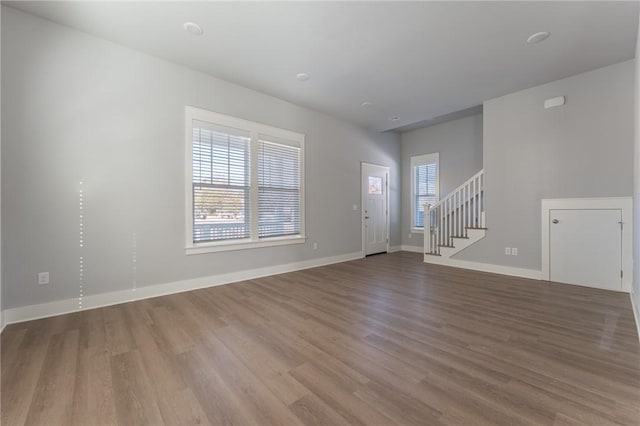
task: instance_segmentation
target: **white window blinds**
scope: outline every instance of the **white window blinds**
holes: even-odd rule
[[[185,110],[185,152],[186,156],[185,173],[186,236],[185,249],[186,255],[195,254],[305,243],[304,147],[305,135],[295,132],[187,106]]]
[[[240,131],[194,122],[193,129],[192,159],[193,211],[193,242],[198,243],[223,240],[250,238],[250,210],[249,206],[250,188],[249,135]]]
[[[260,138],[258,142],[258,179],[259,209],[258,234],[259,238],[293,235],[299,235],[301,227],[301,216],[300,171],[301,149],[297,147]]]
[[[425,216],[424,205],[428,203],[434,206],[437,202],[437,164],[433,163],[418,165],[414,167],[414,215],[414,227],[419,228],[423,228],[425,223]]]

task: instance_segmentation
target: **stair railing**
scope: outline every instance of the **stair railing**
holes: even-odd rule
[[[425,204],[425,225],[424,243],[425,253],[440,254],[440,247],[453,247],[453,237],[467,238],[467,228],[481,228],[485,226],[484,219],[484,170],[482,169],[446,196],[435,205]]]

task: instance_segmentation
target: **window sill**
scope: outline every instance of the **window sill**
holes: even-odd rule
[[[424,229],[422,228],[414,228],[409,232],[419,234],[424,234]]]
[[[194,246],[185,248],[185,255],[194,255],[208,253],[240,250],[267,247],[306,243],[306,236],[287,236],[285,237],[273,237],[258,241],[252,240],[238,240],[201,244]]]

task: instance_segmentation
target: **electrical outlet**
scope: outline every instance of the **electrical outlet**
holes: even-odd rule
[[[38,273],[38,284],[40,285],[44,285],[49,284],[50,281],[49,272],[40,272],[42,273]]]
[[[358,210],[358,206],[357,204],[353,204],[353,211],[357,211]]]
[[[511,255],[511,248],[507,247],[506,246],[504,251],[505,255]]]
[[[313,245],[313,250],[317,250],[318,246],[317,242],[314,242]]]
[[[518,248],[512,248],[511,251],[511,255],[516,256],[518,255]]]

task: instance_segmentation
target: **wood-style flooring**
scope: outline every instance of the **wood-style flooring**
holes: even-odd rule
[[[243,282],[12,325],[2,333],[2,425],[274,425],[400,425],[640,425],[640,350],[628,294],[618,293],[423,264],[419,254],[401,252]]]

